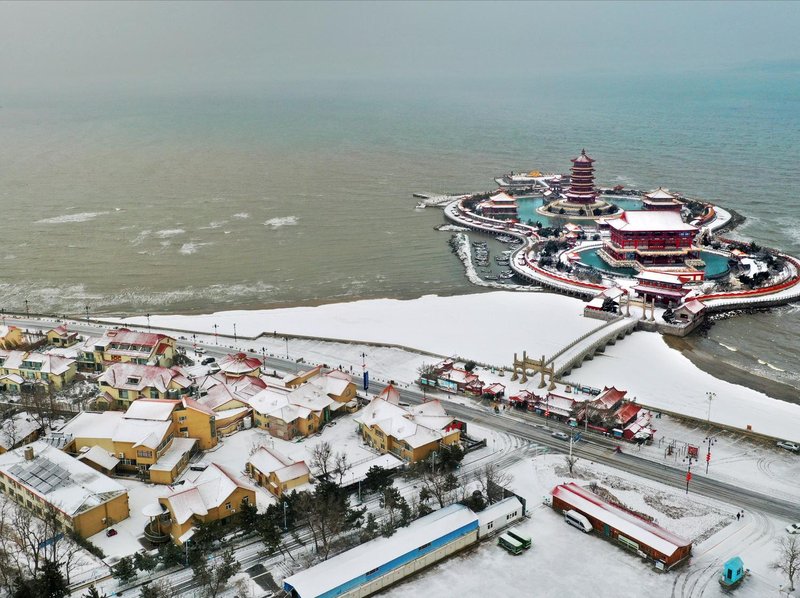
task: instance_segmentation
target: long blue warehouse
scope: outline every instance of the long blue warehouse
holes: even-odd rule
[[[402,528],[389,538],[380,538],[361,545],[284,580],[284,590],[296,598],[329,598],[336,597],[359,598],[369,595],[477,541],[479,524],[477,515],[465,506],[455,504],[430,514],[413,522],[407,528]]]

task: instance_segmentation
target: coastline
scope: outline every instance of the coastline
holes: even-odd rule
[[[718,379],[763,393],[772,398],[795,404],[800,404],[800,391],[789,384],[755,374],[729,364],[712,353],[701,350],[689,339],[666,335],[661,335],[667,346],[679,352],[701,370]]]

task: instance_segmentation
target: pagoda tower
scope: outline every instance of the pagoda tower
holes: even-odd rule
[[[571,160],[573,164],[571,171],[571,184],[566,193],[567,201],[574,204],[593,204],[597,199],[597,192],[594,185],[594,171],[593,164],[594,160],[586,154],[585,149],[583,149],[580,156]]]

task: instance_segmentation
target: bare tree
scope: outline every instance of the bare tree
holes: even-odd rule
[[[421,482],[423,487],[420,493],[420,500],[423,502],[429,498],[435,498],[441,508],[443,508],[454,501],[461,484],[457,476],[451,472],[436,472],[425,469],[421,475]]]
[[[778,558],[772,565],[772,567],[784,573],[788,581],[790,593],[795,590],[794,581],[800,571],[800,542],[796,536],[784,538],[779,542],[778,549]]]
[[[573,455],[565,455],[565,462],[569,471],[570,476],[572,476],[574,467],[578,460],[578,457]]]
[[[345,475],[350,470],[352,466],[349,461],[347,453],[343,451],[337,453],[334,459],[333,467],[338,477],[338,485],[341,486]]]
[[[497,489],[508,486],[513,480],[513,476],[507,471],[503,469],[494,462],[489,462],[479,469],[473,474],[474,479],[478,484],[482,492],[490,505],[498,500],[502,499],[502,495],[498,495]]]
[[[330,468],[331,460],[333,457],[333,449],[330,443],[326,441],[319,443],[313,448],[311,458],[311,464],[321,478],[327,478]]]

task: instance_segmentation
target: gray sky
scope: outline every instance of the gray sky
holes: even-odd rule
[[[207,3],[36,2],[0,4],[0,93],[41,90],[150,89],[191,89],[233,86],[260,87],[284,80],[451,78],[455,79],[518,76],[532,78],[538,73],[661,73],[727,69],[773,63],[796,67],[800,62],[800,2],[721,3],[484,3]]]

